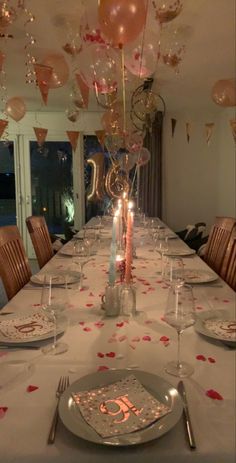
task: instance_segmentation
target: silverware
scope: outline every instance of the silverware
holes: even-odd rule
[[[18,350],[20,349],[37,350],[41,347],[37,346],[29,345],[8,345],[0,344],[0,350]]]
[[[58,385],[56,392],[56,396],[57,400],[56,407],[51,425],[50,431],[48,437],[48,444],[53,444],[55,440],[56,432],[58,421],[58,409],[61,395],[69,385],[69,377],[67,376],[61,376]]]
[[[178,384],[177,388],[182,398],[183,404],[183,409],[185,422],[188,438],[189,445],[191,449],[195,449],[196,448],[196,444],[195,441],[192,427],[190,417],[187,400],[185,387],[183,381],[180,381]]]

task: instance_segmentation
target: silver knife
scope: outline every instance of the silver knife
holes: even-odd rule
[[[188,438],[189,445],[191,449],[195,449],[196,448],[196,444],[195,441],[192,427],[190,417],[187,400],[185,387],[183,381],[180,381],[178,384],[177,388],[182,398],[183,402],[183,408],[184,416],[186,427]]]

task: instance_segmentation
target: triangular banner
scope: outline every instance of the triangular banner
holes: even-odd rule
[[[191,124],[187,122],[186,125],[186,129],[187,141],[189,144],[190,139],[191,125]]]
[[[175,129],[177,121],[176,119],[172,118],[171,120],[171,124],[172,138],[174,137]]]
[[[42,146],[44,144],[48,131],[48,129],[43,128],[39,128],[33,127],[38,143],[39,146]]]
[[[35,65],[34,63],[34,68],[36,76],[37,83],[43,100],[45,104],[46,105],[47,105],[49,89],[49,83],[51,79],[53,71],[52,67],[36,63]]]
[[[84,108],[86,109],[88,108],[89,98],[89,88],[84,82],[80,75],[81,74],[76,73],[75,75],[77,82],[79,88],[83,99],[84,104]]]
[[[95,133],[100,144],[103,149],[104,149],[105,137],[106,135],[105,130],[98,130],[96,131],[95,132]]]
[[[209,145],[213,130],[215,124],[213,123],[206,123],[205,126],[206,140],[208,145]]]
[[[73,150],[75,151],[77,147],[78,140],[80,132],[78,131],[68,131],[66,132],[70,142]]]
[[[235,143],[236,141],[236,119],[232,119],[230,120],[230,124],[232,131],[233,136],[234,138]]]
[[[8,125],[8,121],[6,120],[0,119],[0,138],[1,138],[4,132],[4,131]]]

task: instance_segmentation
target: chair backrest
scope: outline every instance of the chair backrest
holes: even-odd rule
[[[26,219],[26,223],[32,242],[38,262],[40,269],[51,259],[54,253],[49,233],[47,225],[44,216],[31,216]]]
[[[29,281],[32,274],[29,263],[19,231],[17,226],[13,225],[9,226],[0,227],[0,274],[8,299],[10,299]]]
[[[236,225],[235,225],[232,231],[230,238],[223,261],[222,267],[220,275],[226,282],[229,286],[231,286],[234,291],[236,291]]]
[[[216,220],[214,224],[211,229],[208,240],[206,246],[204,257],[205,262],[217,273],[220,274],[224,256],[227,248],[231,233],[235,224],[236,224],[236,219],[229,217],[216,217]]]

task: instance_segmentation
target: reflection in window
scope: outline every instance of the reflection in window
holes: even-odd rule
[[[0,226],[11,225],[16,224],[16,202],[15,181],[14,158],[14,146],[13,142],[5,142],[1,141],[0,144]]]
[[[70,142],[47,142],[40,148],[37,142],[30,142],[31,181],[32,207],[32,215],[44,215],[50,232],[58,234],[66,234],[69,227],[73,225],[74,221],[73,181],[72,168],[72,152]]]

